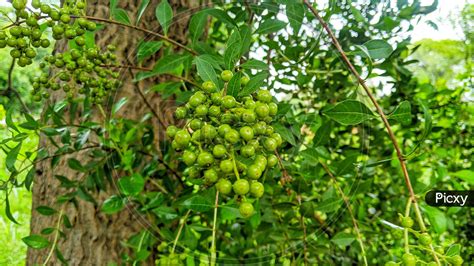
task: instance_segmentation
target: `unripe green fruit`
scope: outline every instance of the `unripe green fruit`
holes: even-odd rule
[[[189,125],[192,130],[195,131],[201,128],[203,124],[203,122],[199,119],[194,119],[190,121]]]
[[[277,147],[281,146],[281,145],[283,141],[281,135],[278,133],[273,133],[269,136],[272,138],[276,141],[277,145]]]
[[[12,36],[16,37],[20,37],[22,33],[22,30],[20,26],[14,26],[12,27],[11,27],[9,31]]]
[[[445,252],[443,247],[439,246],[435,248],[435,251],[440,254],[444,254],[444,252]]]
[[[245,76],[242,76],[240,80],[241,84],[241,85],[245,86],[250,80],[250,79],[249,77],[244,75]]]
[[[37,19],[34,17],[32,16],[26,19],[26,24],[29,26],[33,27],[37,25],[38,23],[37,24]]]
[[[244,195],[248,193],[250,189],[250,187],[249,182],[245,179],[240,179],[236,181],[235,182],[233,185],[233,191],[238,195]]]
[[[84,46],[86,42],[84,37],[80,36],[80,37],[75,38],[75,43],[79,46]]]
[[[224,194],[229,194],[232,190],[232,184],[229,180],[221,178],[218,182],[217,181],[216,187],[219,192],[219,193]]]
[[[207,170],[204,173],[204,178],[205,178],[207,182],[213,183],[217,182],[218,178],[218,174],[216,170],[212,168]]]
[[[246,145],[242,147],[240,151],[241,155],[245,157],[252,157],[255,153],[255,148],[251,145]]]
[[[41,41],[41,47],[46,48],[50,46],[50,41],[48,39],[44,39],[42,40]]]
[[[404,253],[402,257],[403,264],[407,266],[415,266],[416,264],[417,259],[416,256],[410,253]]]
[[[225,70],[221,72],[221,76],[222,80],[226,81],[227,82],[231,80],[233,76],[233,73],[229,70]]]
[[[222,101],[222,105],[223,107],[228,109],[232,108],[236,105],[236,101],[234,97],[230,95],[227,95],[223,97]]]
[[[216,144],[218,145],[215,145],[213,149],[213,153],[214,157],[219,158],[221,158],[225,156],[227,151],[226,150],[225,146],[220,144]]]
[[[217,105],[221,105],[222,101],[222,97],[223,98],[221,94],[217,92],[218,93],[212,93],[211,96],[211,100],[213,104]]]
[[[214,126],[207,124],[203,126],[202,125],[201,131],[202,137],[207,140],[211,140],[215,138],[217,135],[217,131]]]
[[[447,261],[456,266],[461,265],[463,264],[463,260],[461,256],[459,255],[455,255],[451,257],[449,257],[448,256]]]
[[[257,181],[252,181],[250,185],[250,192],[255,198],[259,198],[263,196],[264,192],[264,188],[263,184]]]
[[[221,111],[220,112],[220,108],[221,107],[217,106],[214,105],[209,108],[208,115],[212,117],[216,117],[220,115]]]
[[[188,102],[190,106],[195,108],[200,105],[205,101],[205,98],[201,96],[202,95],[195,93],[197,94],[192,95],[189,100]]]
[[[184,107],[178,107],[175,112],[175,115],[177,119],[184,119],[187,115],[187,109]]]
[[[254,211],[254,208],[252,204],[247,202],[242,202],[240,205],[239,210],[240,214],[245,218],[247,218],[253,215]]]
[[[215,92],[217,88],[215,84],[211,81],[205,81],[202,85],[203,90],[209,93]]]
[[[227,173],[232,173],[233,171],[233,164],[232,160],[228,159],[229,160],[223,160],[221,161],[219,166],[222,172]]]
[[[91,31],[95,31],[96,29],[96,23],[95,23],[91,21],[89,21],[87,25],[87,30]]]
[[[82,18],[79,18],[76,20],[80,27],[81,26],[82,28],[86,28],[87,26],[88,21],[86,19]]]
[[[411,228],[414,224],[414,222],[412,218],[410,217],[403,217],[401,221],[401,225],[406,228]]]
[[[203,117],[207,115],[208,111],[208,107],[206,105],[200,104],[202,105],[197,106],[195,111],[195,115],[198,116]]]
[[[200,141],[202,140],[201,131],[200,129],[197,130],[192,133],[192,135],[191,140],[197,142],[195,141]]]
[[[183,174],[191,178],[199,178],[200,176],[200,172],[198,168],[194,166],[189,166],[191,167],[187,167],[184,171]]]
[[[207,152],[202,152],[198,155],[197,160],[197,164],[202,167],[208,166],[212,164],[214,162],[214,158],[211,153]]]
[[[11,57],[14,58],[20,58],[21,54],[21,51],[17,49],[12,49],[10,52]]]
[[[60,35],[64,33],[64,28],[60,25],[59,24],[54,26],[53,26],[52,30],[53,34],[58,35]]]
[[[266,138],[263,143],[264,148],[267,150],[272,152],[276,150],[277,146],[277,141],[275,139],[271,138]]]
[[[261,165],[255,163],[250,165],[247,170],[247,176],[251,179],[258,179],[262,174],[262,172]]]
[[[255,122],[256,118],[256,114],[253,110],[247,109],[242,112],[242,119],[244,122],[251,123]]]
[[[268,104],[269,110],[269,115],[273,116],[277,114],[278,110],[278,105],[272,102]]]
[[[224,137],[226,141],[232,144],[234,144],[238,142],[240,138],[240,136],[238,132],[236,130],[232,129],[226,133]]]
[[[62,22],[66,24],[70,22],[71,19],[69,15],[67,14],[63,14],[63,16],[62,14],[60,18],[61,22]]]
[[[261,170],[263,171],[265,168],[267,164],[267,158],[264,156],[260,154],[258,155],[257,155],[255,159],[255,163],[262,165]]]
[[[51,9],[49,5],[43,4],[40,6],[41,13],[42,12],[47,14],[51,12]]]
[[[24,9],[26,6],[26,1],[22,0],[13,0],[12,3],[13,8],[15,8],[17,10]]]
[[[0,40],[0,48],[5,48],[7,45],[7,41],[5,40]]]
[[[59,21],[60,17],[60,13],[58,11],[54,10],[52,10],[49,14],[51,19],[54,21]]]
[[[193,165],[197,158],[196,154],[194,152],[187,150],[185,150],[182,157],[184,163],[188,166],[189,166]]]
[[[427,233],[422,233],[422,234],[418,236],[420,237],[418,239],[420,244],[426,246],[430,245],[432,241],[432,240],[431,236]]]
[[[385,263],[385,266],[396,266],[399,264],[393,261],[388,261],[390,262]]]
[[[272,101],[272,97],[271,93],[267,90],[259,90],[257,93],[256,98],[260,101],[264,103],[270,103]]]
[[[255,101],[254,101],[251,99],[247,99],[246,101],[245,99],[244,105],[246,109],[250,110],[254,110],[256,105]]]
[[[25,52],[26,56],[30,58],[32,58],[36,57],[36,53],[34,49],[30,48],[27,48]]]
[[[260,118],[263,118],[269,115],[269,109],[268,105],[264,103],[258,103],[260,102],[256,103],[255,110],[256,115]]]
[[[188,145],[191,139],[191,137],[189,133],[185,130],[180,130],[176,133],[175,138],[175,140],[177,144],[181,147],[184,147]]]
[[[438,264],[437,263],[433,261],[434,262],[430,262],[425,265],[429,266],[437,266]]]
[[[243,126],[245,127],[240,128],[239,132],[241,137],[245,140],[248,141],[252,139],[253,139],[254,135],[253,129],[252,128],[248,126]]]
[[[272,154],[270,154],[267,158],[267,164],[268,168],[271,168],[278,164],[278,159],[276,155]]]

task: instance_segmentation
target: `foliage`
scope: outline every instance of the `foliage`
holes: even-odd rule
[[[71,95],[45,106],[40,119],[25,112],[20,116],[14,105],[8,107],[5,120],[10,136],[2,140],[6,168],[10,176],[1,188],[8,192],[13,187],[30,187],[33,180],[35,162],[48,160],[53,168],[66,154],[68,167],[78,172],[77,176],[54,176],[68,192],[57,199],[56,206],[43,206],[38,210],[42,215],[57,216],[62,223],[46,228],[41,235],[31,235],[22,239],[31,248],[49,248],[58,259],[65,262],[55,239],[66,236],[65,229],[71,227],[63,206],[82,199],[96,205],[106,214],[113,214],[131,207],[160,230],[141,231],[127,241],[130,252],[122,255],[128,263],[139,263],[155,253],[157,264],[182,263],[193,265],[198,262],[222,263],[321,264],[381,264],[396,261],[411,265],[418,261],[435,263],[436,259],[456,265],[472,260],[472,222],[467,208],[436,209],[419,202],[423,211],[421,215],[412,210],[399,159],[373,105],[354,80],[315,17],[303,3],[279,0],[255,5],[248,3],[220,4],[199,11],[192,16],[189,28],[189,44],[183,45],[169,38],[176,15],[166,0],[153,7],[143,0],[139,14],[152,7],[163,31],[152,34],[157,39],[139,43],[136,64],[158,53],[160,58],[151,69],[136,73],[134,80],[138,81],[164,74],[171,74],[178,80],[157,84],[150,91],[175,100],[178,104],[193,101],[193,92],[211,82],[216,88],[241,102],[250,95],[259,99],[258,92],[270,90],[275,97],[264,101],[278,105],[272,129],[284,140],[278,150],[278,166],[263,173],[265,194],[253,202],[254,212],[243,210],[240,197],[219,198],[215,209],[216,190],[212,184],[205,184],[187,169],[183,157],[168,138],[156,144],[156,136],[165,132],[154,132],[149,113],[136,121],[119,116],[117,112],[133,99],[120,99],[110,107],[102,102],[111,100],[110,94],[120,83],[108,81],[106,77],[118,78],[107,63],[118,64],[113,47],[94,47],[95,20],[148,32],[136,21],[131,21],[127,11],[118,7],[117,1],[111,1],[111,19],[97,18],[82,21],[83,3],[70,1],[59,9],[61,21],[49,23],[55,39],[71,39],[66,52],[44,58],[54,76],[42,75],[32,83],[34,99],[41,101],[60,88]],[[318,8],[327,22],[338,22],[344,26],[336,30],[336,36],[357,70],[371,83],[382,77],[390,82],[372,87],[391,124],[407,165],[414,191],[420,197],[433,188],[468,190],[472,185],[472,109],[466,96],[472,86],[469,58],[463,59],[458,55],[467,51],[458,43],[424,41],[416,53],[409,39],[398,40],[419,17],[435,10],[437,1],[430,6],[399,0],[395,6],[388,1],[343,1]],[[429,58],[434,51],[450,65],[459,63],[455,82],[445,82],[452,72],[441,72]],[[103,202],[97,202],[97,193],[108,188],[114,177],[113,170],[125,173],[117,182],[117,193]],[[25,148],[39,132],[52,143],[52,151]],[[12,2],[20,21],[34,15],[24,13],[24,0]],[[49,17],[55,16],[56,8],[36,3],[32,6]],[[411,72],[418,59],[428,66],[423,72]],[[73,156],[79,152],[86,152],[90,161],[80,161]],[[15,222],[9,205],[6,200],[6,216]],[[64,35],[58,26],[75,32]],[[14,45],[22,57],[27,50]],[[230,70],[233,78],[228,75],[218,76],[224,70]],[[382,88],[391,84],[389,94]],[[177,111],[177,120],[186,116]],[[217,123],[222,123],[224,115],[218,116]],[[423,228],[425,221],[429,224],[427,233]],[[244,166],[252,163],[239,158]],[[443,50],[447,46],[453,49],[448,53]],[[25,58],[19,66],[30,62]],[[75,117],[80,108],[82,117]]]

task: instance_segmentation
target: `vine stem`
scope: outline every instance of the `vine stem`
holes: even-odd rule
[[[405,252],[408,253],[409,253],[409,243],[408,234],[409,236],[408,228],[404,228],[404,236]],[[409,217],[411,208],[411,205],[412,201],[410,199],[407,201],[405,213],[405,217]]]
[[[216,252],[216,232],[217,216],[218,204],[219,192],[220,191],[216,190],[216,194],[214,211],[213,224],[212,235],[211,252],[211,256],[210,265],[212,266],[216,265],[216,261],[217,257]]]
[[[416,197],[410,179],[405,160],[396,138],[385,114],[363,79],[348,58],[334,34],[325,21],[319,14],[319,12],[310,4],[308,0],[303,0],[304,3],[314,15],[325,30],[331,39],[333,44],[352,73],[356,78],[375,107],[385,127],[396,153],[404,176],[405,182],[411,198],[418,223],[422,232],[427,231]],[[433,256],[437,264],[441,265],[439,260],[437,257],[433,247],[431,247]]]
[[[120,22],[114,20],[96,17],[82,15],[84,16],[70,16],[73,18],[84,18],[90,20],[108,23],[130,28],[139,31],[146,33],[168,42],[189,52],[194,55],[197,55],[197,52],[174,40],[168,37],[153,31],[133,25],[131,25]]]
[[[336,178],[327,166],[327,165],[320,161],[321,164],[326,173],[330,176],[332,181],[333,181],[334,185],[341,196],[348,211],[352,221],[357,237],[361,250],[364,263],[364,265],[368,266],[367,256],[366,255],[365,248],[360,231],[357,219],[355,217],[352,208],[349,201],[347,197],[341,188],[338,184]]]
[[[54,236],[53,244],[51,248],[50,252],[49,252],[47,257],[43,264],[43,266],[47,265],[52,256],[54,249],[56,248],[59,236],[59,229],[63,213],[63,208],[61,208],[59,215],[57,224],[55,230],[56,228],[55,238]]]
[[[178,230],[176,238],[175,238],[171,252],[171,254],[174,254],[176,246],[181,234],[182,230],[183,229],[187,219],[191,211],[192,210],[188,210],[184,217],[183,218],[181,222],[181,224]]]

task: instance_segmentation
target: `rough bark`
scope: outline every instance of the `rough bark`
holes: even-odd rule
[[[121,242],[125,241],[132,235],[143,229],[143,224],[132,210],[126,210],[114,215],[106,215],[100,212],[100,203],[116,192],[114,185],[110,185],[107,191],[94,194],[99,206],[80,200],[77,205],[68,204],[63,207],[64,214],[68,216],[73,225],[71,229],[65,230],[66,238],[61,238],[58,243],[59,248],[70,265],[106,265],[111,262],[121,264],[121,254],[128,252]],[[67,165],[68,156],[61,159],[56,168],[51,168],[51,162],[47,160],[37,164],[36,169],[37,174],[33,187],[33,200],[31,224],[31,234],[39,234],[42,229],[56,226],[58,216],[43,216],[34,210],[39,206],[45,205],[61,209],[56,202],[59,195],[65,194],[68,190],[59,187],[59,183],[53,175],[62,175],[74,180],[79,180],[84,177],[80,174],[71,170]],[[139,41],[145,37],[143,33],[126,28],[112,25],[105,25],[105,29],[96,35],[96,40],[99,47],[104,47],[108,44],[115,44],[117,48],[117,55],[124,62],[134,62],[135,50]],[[123,86],[114,98],[128,97],[129,101],[123,108],[120,115],[133,119],[138,119],[150,111],[137,92],[137,85],[133,84],[129,71],[124,69],[120,72],[123,79]],[[170,1],[174,10],[175,18],[169,30],[171,37],[181,43],[185,43],[188,22],[191,14],[201,6],[200,1],[196,0],[176,0]],[[161,123],[155,117],[152,122],[158,132],[163,130],[163,126],[172,120],[171,112],[173,103],[161,101],[159,95],[153,94],[147,94],[146,98],[160,117]],[[105,0],[88,1],[88,15],[98,17],[109,18],[109,1]],[[142,19],[141,26],[150,30],[159,31],[159,26],[156,21],[154,9],[160,0],[151,0],[145,15]],[[48,254],[49,249],[28,249],[27,265],[43,264]],[[118,1],[120,7],[127,11],[132,21],[134,21],[140,1]],[[47,150],[52,154],[54,149],[46,137],[41,135],[39,147]],[[138,84],[139,88],[143,91],[158,80],[148,80]],[[87,162],[87,152],[77,153],[72,156],[82,162]],[[64,96],[60,93],[53,93],[49,104],[53,104]],[[53,255],[48,265],[60,264],[57,258]],[[56,49],[60,51],[65,48],[65,43],[58,43]],[[97,122],[101,119],[98,111],[94,118]],[[49,236],[51,243],[54,237],[54,233]],[[154,58],[147,62],[152,65]]]

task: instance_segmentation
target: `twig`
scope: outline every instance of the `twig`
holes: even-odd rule
[[[304,265],[307,265],[308,263],[307,250],[307,242],[306,244],[307,238],[307,232],[305,222],[304,220],[305,218],[303,214],[301,214],[300,218],[300,222],[303,229],[303,250],[304,254],[303,255],[304,261]],[[301,206],[301,197],[302,196],[298,195],[297,198],[298,201],[300,206]]]
[[[400,148],[397,140],[387,119],[385,114],[363,79],[348,58],[332,31],[324,20],[319,14],[317,10],[306,0],[302,0],[314,15],[328,34],[331,39],[333,44],[339,52],[343,60],[361,85],[375,107],[386,129],[393,146],[396,151],[404,177],[406,185],[409,191],[410,197],[413,203],[414,210],[421,230],[422,232],[427,230],[422,217],[420,209],[417,202],[416,196],[413,189],[402,152]],[[438,265],[441,265],[437,257],[433,247],[432,248],[432,253]]]
[[[220,191],[216,190],[216,194],[214,211],[213,224],[212,235],[211,252],[210,265],[212,266],[216,265],[216,258],[217,260],[216,251],[216,232],[217,216],[218,204],[219,192]]]
[[[282,177],[280,181],[283,187],[286,183],[287,182],[291,182],[292,178],[291,177],[288,173],[286,169],[283,164],[281,157],[277,150],[275,150],[275,155],[277,156],[279,165],[282,171]]]
[[[70,16],[73,18],[84,18],[90,20],[108,23],[130,28],[149,34],[158,38],[166,41],[191,53],[191,54],[195,55],[199,54],[197,52],[189,48],[184,45],[179,43],[172,39],[168,37],[150,30],[146,29],[133,25],[131,25],[119,22],[114,20],[96,17],[90,16]]]
[[[192,210],[188,210],[181,222],[181,224],[178,230],[176,238],[175,238],[171,252],[171,254],[175,254],[174,253],[176,246],[181,234],[183,228],[186,223],[187,218],[189,215],[191,211]]]
[[[55,229],[56,229],[54,240],[53,239],[53,244],[49,253],[45,261],[44,260],[43,266],[47,265],[52,256],[53,252],[56,247],[59,236],[59,233],[60,229],[59,229],[63,213],[63,210],[64,206],[63,206],[60,211],[57,224]]]
[[[353,225],[356,232],[358,241],[362,252],[363,262],[364,260],[364,265],[368,265],[365,249],[362,239],[362,236],[359,229],[358,223],[353,213],[352,207],[347,197],[339,185],[338,186],[337,180],[328,167],[324,163],[320,161],[321,164],[326,173],[330,176],[334,184],[334,185],[341,196],[352,220]]]
[[[404,236],[405,252],[408,253],[409,253],[409,246],[408,233],[408,228],[404,228]],[[405,217],[409,217],[411,206],[411,200],[408,200],[407,203],[405,213]]]

